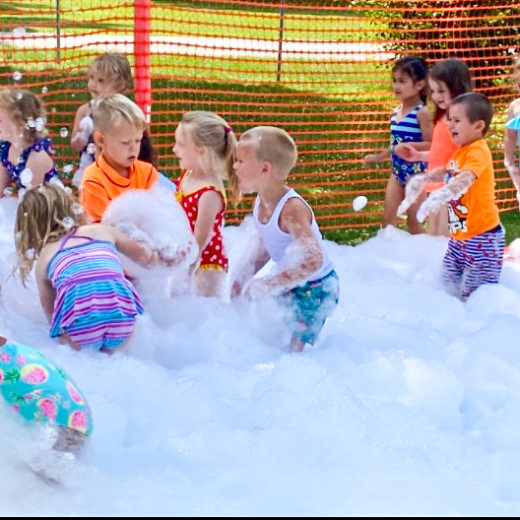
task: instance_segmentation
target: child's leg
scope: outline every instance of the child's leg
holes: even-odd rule
[[[383,216],[383,227],[390,225],[397,227],[400,220],[397,216],[397,209],[399,205],[404,198],[404,188],[398,181],[395,176],[391,174],[388,181],[385,193],[385,200]]]
[[[466,241],[465,258],[465,264],[461,284],[461,295],[462,299],[466,299],[474,291],[483,284],[498,283],[500,278],[503,262],[503,255],[505,243],[505,234],[501,225],[497,230],[487,232],[472,238]]]
[[[459,297],[460,293],[460,285],[462,277],[464,265],[464,260],[463,245],[462,241],[457,241],[450,239],[448,244],[448,248],[443,259],[443,271],[442,278],[443,284],[449,293]]]
[[[422,202],[426,199],[426,195],[423,191],[419,196],[417,200],[411,205],[407,212],[407,225],[410,233],[414,234],[425,233],[424,226],[417,219],[417,212]]]
[[[428,217],[428,234],[435,236],[444,236],[449,237],[450,235],[448,225],[448,212],[447,207],[443,206],[437,212],[433,214]]]
[[[77,452],[82,448],[86,441],[88,437],[84,434],[76,430],[66,427],[58,427],[58,437],[56,441],[53,446],[53,450],[68,452]]]
[[[194,279],[195,285],[195,290],[197,295],[205,297],[214,297],[221,298],[223,285],[226,275],[225,271],[218,269],[199,269],[195,273]]]

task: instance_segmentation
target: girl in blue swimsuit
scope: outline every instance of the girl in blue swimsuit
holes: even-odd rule
[[[60,181],[52,157],[53,152],[50,138],[47,137],[45,113],[42,103],[36,95],[26,90],[5,88],[0,90],[0,197],[10,194],[13,188],[19,191],[32,187],[39,186],[45,182]]]

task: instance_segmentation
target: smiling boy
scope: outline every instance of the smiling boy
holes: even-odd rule
[[[480,93],[470,92],[455,97],[449,108],[449,123],[454,142],[460,146],[455,152],[447,168],[447,184],[432,194],[420,207],[417,214],[418,220],[422,221],[430,214],[438,210],[444,204],[448,202],[450,238],[447,251],[443,261],[443,283],[463,301],[483,283],[498,283],[502,267],[505,242],[505,233],[500,221],[498,208],[495,201],[495,182],[492,156],[484,137],[489,128],[493,114],[493,107],[487,98]]]

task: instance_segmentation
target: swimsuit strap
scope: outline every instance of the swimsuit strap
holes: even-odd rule
[[[61,242],[58,250],[57,253],[62,252],[67,241],[71,238],[77,238],[84,239],[90,242],[94,240],[93,238],[86,236],[81,235],[77,235],[76,232],[78,228],[74,228],[71,232],[64,236]]]

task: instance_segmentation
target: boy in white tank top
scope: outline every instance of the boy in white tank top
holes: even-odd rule
[[[231,298],[242,295],[251,300],[275,295],[279,301],[290,309],[288,324],[291,330],[291,346],[293,350],[301,351],[306,343],[314,343],[326,320],[338,303],[339,289],[338,277],[325,250],[322,236],[311,208],[295,190],[286,186],[285,182],[297,159],[297,150],[293,139],[282,129],[270,126],[258,126],[243,133],[237,147],[234,168],[238,177],[239,189],[242,193],[258,193],[253,208],[253,218],[257,232],[254,245],[247,248],[247,252],[235,268],[231,286]],[[258,271],[272,259],[278,267],[275,273],[253,278]]]

